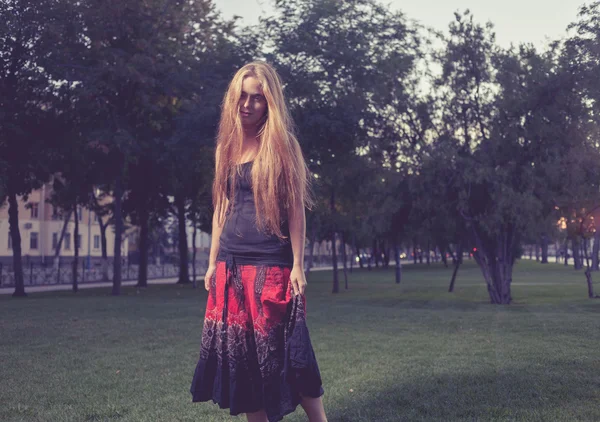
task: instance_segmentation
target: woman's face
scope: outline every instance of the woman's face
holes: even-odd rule
[[[239,111],[243,126],[256,126],[266,114],[267,110],[267,102],[263,94],[259,81],[254,76],[246,76],[243,81],[241,96],[239,102]]]

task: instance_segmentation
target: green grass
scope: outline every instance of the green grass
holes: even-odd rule
[[[349,278],[350,289],[345,292],[341,275],[341,293],[331,295],[331,272],[310,273],[307,293],[308,323],[324,382],[324,403],[330,421],[600,421],[600,300],[588,300],[584,274],[556,264],[518,263],[514,274],[513,305],[490,306],[485,285],[473,263],[468,261],[459,273],[454,294],[446,293],[451,271],[438,265],[405,266],[403,284],[395,285],[392,270],[355,271]],[[122,297],[109,297],[109,289],[83,290],[76,294],[61,292],[31,294],[26,300],[0,296],[0,421],[219,421],[246,420],[232,417],[212,403],[191,404],[188,390],[197,357],[206,297],[205,290],[171,285],[144,289],[124,288]],[[305,421],[301,407],[285,421]]]

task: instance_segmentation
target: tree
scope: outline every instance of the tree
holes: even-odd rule
[[[265,46],[266,57],[275,64],[285,82],[292,113],[298,129],[299,138],[308,160],[309,168],[319,180],[316,190],[317,196],[327,198],[331,220],[330,240],[332,245],[333,271],[333,293],[339,292],[336,243],[338,202],[345,182],[339,164],[349,161],[360,149],[368,146],[371,135],[372,120],[380,117],[373,106],[373,98],[392,81],[400,80],[413,66],[414,33],[408,27],[403,16],[388,9],[371,0],[357,0],[342,2],[331,0],[295,0],[291,1],[275,1],[277,15],[264,21],[265,31],[268,41]]]
[[[167,154],[164,143],[149,136],[150,140],[146,137],[145,142],[139,142],[135,158],[131,160],[128,166],[129,181],[128,186],[128,194],[123,203],[123,213],[129,217],[132,224],[139,227],[139,241],[138,246],[139,258],[137,287],[147,287],[147,275],[150,231],[152,227],[156,227],[161,219],[165,217],[168,211],[168,204],[165,193],[167,189],[166,182]]]
[[[72,49],[66,65],[71,71],[68,79],[77,83],[76,88],[81,104],[89,107],[87,126],[90,130],[90,140],[104,150],[110,163],[107,173],[111,180],[110,188],[114,203],[112,216],[115,228],[113,295],[120,295],[121,277],[121,241],[123,230],[123,200],[132,188],[131,182],[140,176],[134,173],[143,168],[154,168],[153,157],[148,151],[163,151],[175,130],[177,115],[183,102],[200,94],[196,81],[206,82],[204,73],[196,73],[203,53],[212,51],[226,37],[229,24],[221,24],[212,2],[205,0],[195,2],[156,0],[142,2],[134,1],[109,1],[88,0],[77,3],[79,19],[74,22],[80,45]],[[146,221],[146,210],[156,204],[154,192],[137,189],[138,207],[137,213],[141,221]]]
[[[56,162],[56,143],[61,137],[62,126],[60,114],[64,99],[65,86],[57,82],[52,75],[51,60],[60,49],[62,37],[66,29],[62,17],[66,9],[66,3],[56,0],[33,1],[23,0],[5,0],[0,5],[0,21],[5,22],[0,27],[0,111],[0,156],[3,160],[2,170],[4,193],[8,199],[10,232],[13,248],[13,266],[15,274],[15,291],[13,296],[25,296],[21,255],[21,237],[18,222],[17,196],[26,200],[29,194],[49,180]]]
[[[469,247],[467,231],[463,218],[459,212],[458,191],[460,190],[461,170],[457,164],[455,145],[447,140],[438,139],[434,144],[422,147],[418,166],[415,169],[415,175],[411,178],[410,189],[414,202],[410,218],[412,227],[425,227],[434,243],[439,248],[443,262],[447,267],[446,256],[447,252],[452,254],[454,267],[449,286],[449,292],[453,291],[458,271],[462,262],[463,250]],[[454,252],[450,246],[454,245]]]
[[[94,187],[90,193],[90,198],[89,209],[93,211],[99,225],[100,232],[102,263],[102,281],[109,281],[109,272],[108,253],[106,232],[109,222],[111,211],[111,203],[107,203],[106,199],[107,195],[106,191],[98,187]]]
[[[476,250],[474,256],[484,275],[492,304],[509,304],[512,299],[510,289],[514,262],[519,257],[522,240],[533,235],[558,205],[557,201],[577,186],[570,183],[557,183],[557,173],[573,171],[572,158],[593,153],[587,146],[585,124],[586,112],[574,88],[577,79],[558,64],[554,50],[541,55],[528,45],[504,51],[495,47],[491,24],[484,28],[474,22],[469,12],[456,16],[456,22],[451,25],[446,49],[438,58],[444,69],[438,82],[440,95],[447,106],[442,108],[443,136],[438,139],[453,147],[458,170],[456,189],[459,211],[463,217]]]
[[[591,143],[588,148],[596,154],[599,146],[597,142],[598,136],[599,111],[600,89],[598,85],[600,81],[598,74],[600,66],[600,53],[598,47],[600,43],[600,2],[595,1],[588,5],[584,5],[580,8],[577,21],[571,24],[569,28],[574,30],[574,35],[566,40],[562,52],[562,63],[566,70],[577,76],[577,90],[580,96],[584,99],[584,103],[591,109],[589,114],[591,126],[589,131]],[[598,251],[600,250],[600,234],[597,230],[594,236],[594,245],[592,253],[592,263],[590,271],[597,271],[599,267]],[[592,191],[593,186],[589,186],[591,191],[585,192],[580,196],[587,196],[585,208],[594,209],[600,204],[600,200],[597,196],[597,192]],[[597,183],[597,175],[591,175],[593,181]],[[589,185],[587,179],[585,185]],[[585,221],[585,215],[581,222]],[[592,278],[590,274],[588,281]]]

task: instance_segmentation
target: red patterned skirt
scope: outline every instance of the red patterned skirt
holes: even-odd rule
[[[291,268],[265,265],[238,265],[232,257],[228,256],[227,261],[218,261],[216,271],[211,281],[202,335],[200,354],[190,389],[193,402],[212,400],[222,408],[229,408],[231,415],[254,412],[264,409],[270,422],[280,421],[285,415],[294,411],[304,396],[319,397],[323,394],[320,375],[305,323],[306,306],[304,295],[293,297],[290,279]]]

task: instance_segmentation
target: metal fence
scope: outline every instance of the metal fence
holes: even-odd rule
[[[68,284],[72,284],[73,274],[73,270],[71,265],[67,266],[62,265],[57,268],[48,265],[46,266],[31,263],[23,266],[23,272],[24,282],[25,286]],[[176,277],[179,273],[179,264],[166,263],[161,265],[149,264],[147,268],[148,279],[155,279]],[[78,277],[78,282],[82,283],[93,282],[106,281],[101,267],[85,268],[79,266],[77,271]],[[6,266],[0,263],[0,287],[14,287],[14,271]],[[136,280],[139,272],[139,265],[122,265],[122,281]],[[111,264],[108,268],[108,280],[113,280],[113,269]],[[196,272],[197,276],[205,270],[205,266],[196,265]],[[192,275],[192,267],[190,264],[189,269],[189,274]]]
[[[62,261],[58,269],[50,263],[43,264],[39,263],[23,263],[23,274],[25,286],[31,286],[71,284],[73,277],[72,262],[66,262]],[[113,281],[113,267],[111,261],[108,270],[108,280],[104,277],[102,267],[96,266],[89,268],[85,268],[85,264],[78,265],[78,283],[84,283],[106,281]],[[161,264],[147,264],[147,279],[171,278],[179,276],[179,263],[163,263]],[[14,287],[14,272],[11,266],[0,263],[0,287]],[[122,266],[122,281],[137,280],[139,271],[139,264],[129,264],[125,261]],[[331,256],[315,256],[313,260],[313,267],[331,266]],[[196,262],[196,279],[203,277],[207,268],[206,262]],[[192,278],[192,264],[188,265],[188,275]],[[342,261],[338,260],[339,269],[342,267]]]

